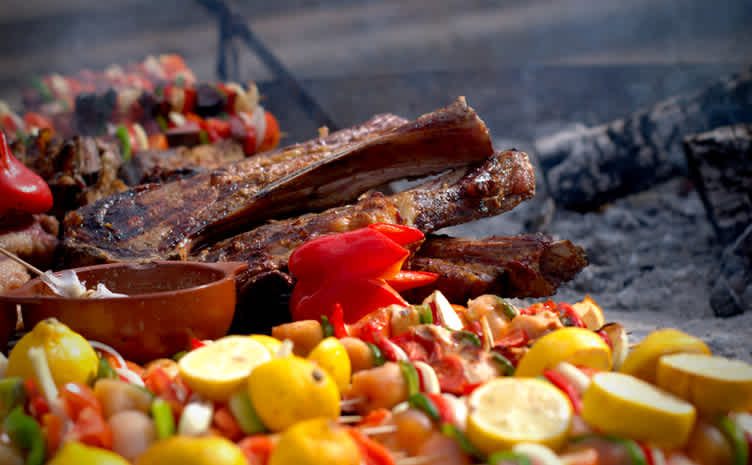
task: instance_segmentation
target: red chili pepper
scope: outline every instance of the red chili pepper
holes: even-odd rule
[[[582,410],[582,400],[579,394],[566,377],[559,373],[553,370],[544,370],[542,375],[563,392],[569,399],[575,413],[580,414]]]
[[[393,277],[386,280],[386,281],[395,291],[400,292],[417,287],[420,287],[428,285],[434,282],[438,279],[439,275],[436,273],[419,271],[401,270]]]
[[[556,304],[560,314],[566,316],[573,325],[580,328],[586,328],[586,325],[574,309],[570,304],[563,302]]]
[[[387,448],[369,437],[356,428],[347,428],[347,431],[359,448],[361,455],[362,462],[368,465],[394,465],[395,461]]]
[[[16,210],[29,213],[43,213],[49,210],[53,204],[52,192],[46,182],[38,175],[24,165],[13,156],[7,143],[4,132],[0,131],[0,216],[11,210]]]
[[[340,303],[336,303],[333,311],[330,317],[329,316],[329,321],[332,326],[334,330],[334,335],[337,339],[349,336],[347,328],[344,322],[344,312]]]

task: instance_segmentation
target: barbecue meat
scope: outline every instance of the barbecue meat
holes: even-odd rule
[[[0,256],[0,294],[19,287],[31,279],[31,277],[24,266],[4,256]]]
[[[439,273],[439,279],[428,289],[414,289],[402,293],[408,301],[421,301],[434,289],[438,289],[452,302],[463,302],[484,294],[494,294],[504,297],[544,297],[553,295],[560,284],[574,278],[589,262],[584,250],[568,240],[554,241],[549,236],[539,233],[505,237],[496,236],[483,239],[471,239],[444,237],[429,237],[422,246],[406,265],[406,269]]]
[[[148,183],[166,183],[193,176],[209,170],[219,169],[225,165],[245,159],[242,147],[234,141],[225,140],[212,144],[200,145],[193,147],[179,147],[162,150],[151,149],[135,152],[129,162],[123,165],[120,170],[120,177],[130,186]]]
[[[490,136],[484,124],[461,97],[454,104],[395,128],[392,117],[375,118],[368,125],[334,133],[324,137],[244,160],[223,169],[167,184],[141,186],[70,213],[65,219],[65,245],[68,258],[72,264],[139,259],[185,259],[197,248],[248,230],[268,219],[276,219],[306,211],[318,211],[351,201],[366,190],[395,179],[428,175],[488,158],[493,152]],[[434,195],[437,204],[446,200]]]
[[[295,247],[308,240],[324,235],[354,230],[375,222],[386,222],[414,226],[426,234],[438,229],[507,211],[535,194],[535,183],[533,169],[525,152],[508,151],[495,154],[482,163],[466,168],[459,168],[404,192],[388,196],[378,193],[365,194],[357,203],[335,208],[316,214],[308,214],[295,218],[269,223],[247,232],[217,243],[190,258],[199,261],[246,261],[250,266],[236,276],[241,294],[258,280],[270,274],[284,276],[291,284],[293,279],[284,274],[289,256]]]
[[[56,218],[45,214],[34,214],[19,213],[0,218],[0,246],[39,268],[45,269],[51,267],[53,263],[58,242],[59,223]]]

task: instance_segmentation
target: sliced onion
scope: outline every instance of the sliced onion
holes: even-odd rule
[[[130,383],[136,385],[140,387],[146,387],[142,379],[138,374],[131,370],[127,368],[115,368],[114,371],[120,376],[124,378]]]
[[[439,322],[434,322],[434,323],[445,327],[451,330],[458,331],[463,329],[464,325],[450,303],[442,293],[438,290],[436,290],[423,301],[423,305],[429,305],[434,310],[435,310],[439,318]]]
[[[266,130],[266,125],[265,110],[261,105],[257,105],[253,113],[253,125],[256,129],[257,134],[256,145],[256,151],[260,148],[264,138]]]
[[[211,424],[213,413],[213,407],[211,403],[195,402],[188,404],[183,410],[179,422],[177,431],[179,435],[196,436],[202,435],[208,431]]]
[[[420,380],[423,392],[434,394],[440,393],[440,386],[438,378],[433,368],[428,364],[422,361],[414,361],[413,365],[418,373]]]
[[[88,340],[89,344],[95,349],[108,353],[114,357],[120,366],[112,368],[128,368],[124,358],[113,348],[110,346],[101,342],[92,340]]]

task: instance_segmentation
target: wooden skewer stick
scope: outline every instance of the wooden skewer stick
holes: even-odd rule
[[[432,463],[433,461],[432,457],[424,456],[414,456],[412,457],[406,457],[395,461],[395,465],[427,465]]]
[[[373,435],[391,433],[397,431],[397,425],[391,424],[386,424],[388,425],[383,425],[370,427],[360,428],[358,429],[364,434],[369,435]]]
[[[361,421],[362,421],[363,417],[358,415],[341,415],[337,420],[341,423],[357,423]]]
[[[38,275],[42,275],[45,273],[40,270],[34,266],[18,257],[18,256],[1,246],[0,247],[0,252],[9,258],[18,263],[24,266],[31,271]]]

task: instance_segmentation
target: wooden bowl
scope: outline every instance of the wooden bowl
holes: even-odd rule
[[[248,267],[246,263],[233,262],[217,263],[202,263],[171,261],[156,261],[147,263],[117,263],[75,268],[78,277],[90,289],[103,282],[112,292],[125,293],[128,297],[94,298],[68,298],[57,296],[37,277],[20,287],[0,296],[0,314],[15,314],[16,305],[20,303],[25,328],[30,329],[41,320],[54,317],[88,339],[105,343],[116,349],[127,359],[142,363],[160,357],[169,357],[188,348],[190,338],[215,339],[226,334],[233,319],[236,303],[234,274]]]

